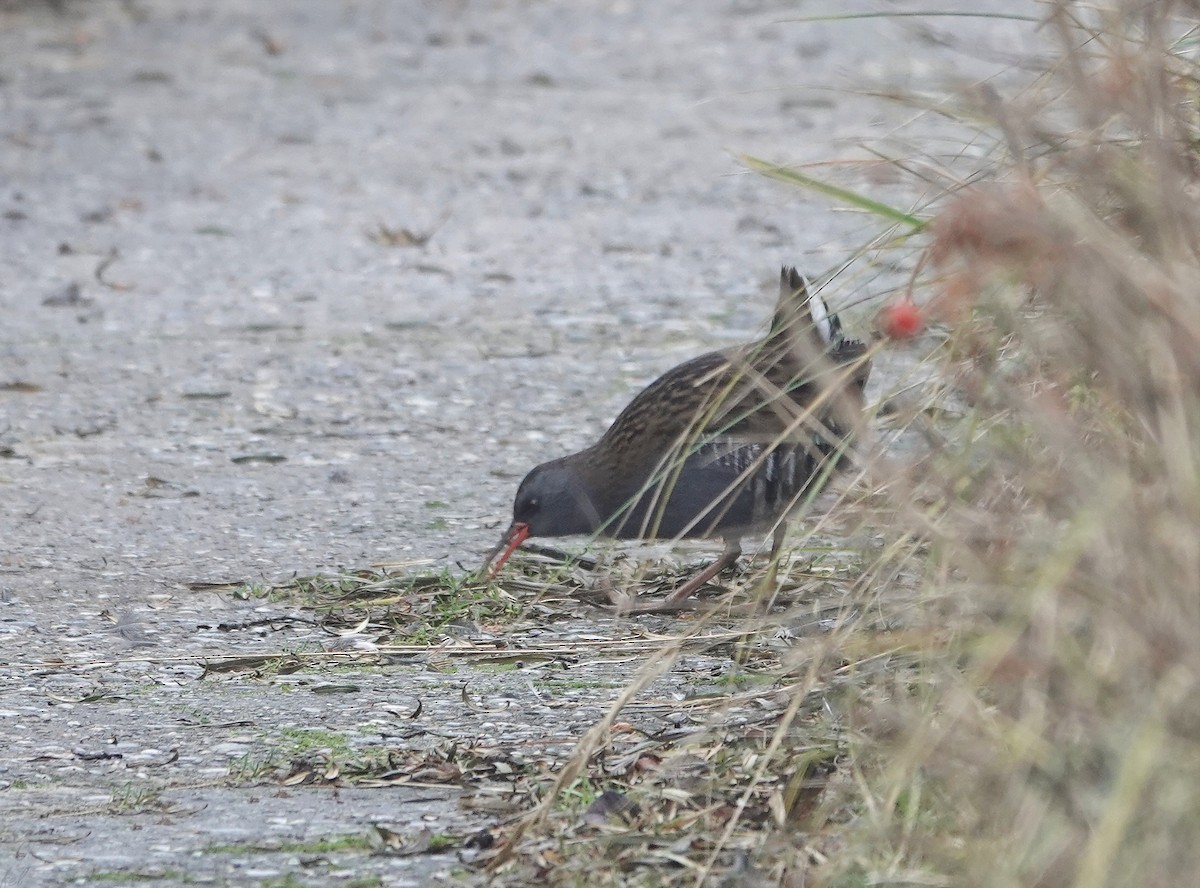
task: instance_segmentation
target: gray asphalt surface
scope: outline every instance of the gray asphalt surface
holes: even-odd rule
[[[251,622],[263,605],[186,586],[408,562],[421,569],[476,561],[500,531],[517,481],[532,464],[589,443],[638,387],[683,358],[752,337],[766,320],[781,263],[823,273],[842,264],[879,224],[743,170],[740,152],[790,164],[869,157],[861,142],[885,152],[961,153],[940,120],[868,94],[872,88],[925,93],[992,74],[1028,48],[1032,25],[999,19],[794,21],[826,11],[916,9],[920,4],[502,2],[78,0],[0,4],[0,866],[0,885],[85,884],[102,873],[160,883],[251,883],[285,875],[317,884],[335,870],[376,873],[388,885],[421,884],[453,867],[452,855],[314,862],[295,852],[258,856],[203,849],[354,832],[382,819],[458,831],[487,820],[458,810],[453,791],[238,788],[222,784],[230,762],[270,747],[285,727],[367,725],[376,743],[395,743],[378,708],[413,696],[430,679],[415,666],[357,676],[367,691],[351,700],[279,692],[280,684],[202,682],[195,666],[137,662],[137,656],[218,656],[316,641],[301,628],[216,631],[218,623]],[[860,330],[891,280],[870,266],[843,276],[828,293]],[[839,180],[908,207],[922,196],[879,163]],[[113,799],[142,784],[166,793],[167,808],[123,815]],[[437,715],[445,733],[479,729],[452,694]],[[497,743],[535,716],[529,712],[491,730]],[[569,730],[584,727],[594,711],[570,708]],[[484,693],[521,694],[493,675]],[[100,687],[107,705],[79,702]]]

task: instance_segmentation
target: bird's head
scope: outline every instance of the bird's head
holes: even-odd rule
[[[593,502],[574,458],[566,458],[539,465],[529,472],[519,487],[514,502],[512,523],[483,565],[485,569],[495,561],[488,575],[489,579],[495,576],[515,549],[528,537],[553,537],[593,533],[601,527],[603,519]]]
[[[555,460],[538,466],[529,472],[519,487],[514,501],[513,523],[528,526],[528,536],[544,536],[553,537],[592,533],[600,527],[601,517],[596,510],[580,472],[573,463],[578,461]]]

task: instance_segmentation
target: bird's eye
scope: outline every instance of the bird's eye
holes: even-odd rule
[[[527,509],[532,510],[536,510],[540,504],[538,498],[535,497],[528,500],[526,504]]]

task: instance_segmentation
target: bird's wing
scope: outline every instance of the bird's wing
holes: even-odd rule
[[[765,444],[804,437],[822,426],[815,416],[808,416],[810,405],[819,400],[820,388],[812,379],[813,374],[789,360],[787,355],[749,354],[745,348],[705,354],[676,367],[644,388],[615,419],[603,439],[608,448],[621,458],[628,454],[658,455],[671,448],[681,447],[690,452],[712,439]]]

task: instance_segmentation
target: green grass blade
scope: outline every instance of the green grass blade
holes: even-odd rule
[[[884,18],[953,18],[957,17],[1002,20],[1037,24],[1041,24],[1042,19],[1032,16],[1004,13],[989,13],[969,11],[882,11],[878,12],[852,13],[839,13],[783,19],[777,20],[781,23],[802,23]]]
[[[785,167],[743,154],[740,159],[749,167],[768,177],[807,188],[896,223],[908,226],[914,234],[924,230],[929,221],[850,190],[814,178],[790,168]]]

